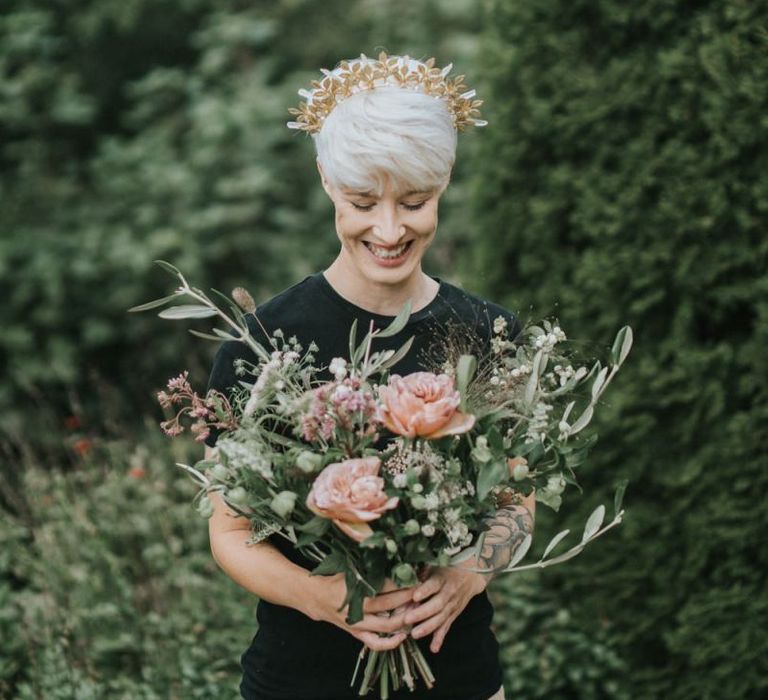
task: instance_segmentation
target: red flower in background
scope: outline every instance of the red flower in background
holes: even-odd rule
[[[69,430],[75,430],[81,427],[81,421],[78,416],[73,414],[65,418],[64,423],[65,427]]]
[[[81,438],[72,443],[72,449],[81,457],[85,455],[92,450],[92,442],[87,438]]]

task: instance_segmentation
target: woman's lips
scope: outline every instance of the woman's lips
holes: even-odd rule
[[[405,245],[403,252],[398,256],[394,258],[383,258],[376,255],[371,249],[371,245],[368,241],[363,241],[366,248],[375,262],[384,267],[392,267],[401,264],[407,257],[412,247],[413,240],[409,240]],[[395,246],[394,249],[395,249],[400,246]]]

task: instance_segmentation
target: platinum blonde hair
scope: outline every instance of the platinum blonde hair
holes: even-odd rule
[[[388,179],[397,193],[434,190],[441,194],[448,184],[455,159],[457,135],[448,107],[442,99],[410,89],[386,86],[354,94],[338,104],[325,120],[321,130],[313,136],[318,158],[327,181],[335,187],[381,195]]]

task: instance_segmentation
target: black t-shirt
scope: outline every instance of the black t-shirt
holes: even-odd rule
[[[329,623],[314,621],[292,608],[260,600],[257,609],[258,632],[241,660],[244,671],[240,690],[246,700],[351,700],[358,697],[350,682],[362,643],[343,630]],[[501,315],[507,322],[509,335],[514,339],[521,327],[513,314],[502,307],[433,276],[440,286],[437,296],[425,307],[412,314],[406,326],[395,336],[373,340],[372,351],[399,348],[411,336],[415,337],[409,352],[390,369],[390,374],[407,375],[416,371],[440,371],[440,363],[458,349],[487,358],[494,319]],[[357,343],[361,342],[372,320],[375,328],[385,328],[395,317],[372,313],[357,306],[338,294],[321,271],[307,277],[257,307],[255,315],[246,315],[252,336],[271,350],[261,326],[270,334],[281,328],[285,339],[295,336],[306,351],[313,340],[318,347],[313,365],[325,368],[334,357],[349,358],[349,333],[353,321],[357,318]],[[428,692],[420,681],[414,693],[404,689],[390,693],[391,700],[486,700],[502,685],[502,673],[498,659],[498,644],[490,626],[494,611],[485,592],[474,597],[452,624],[437,655],[428,650],[432,635],[417,640],[435,675],[436,685]],[[255,381],[251,375],[237,376],[233,364],[238,357],[257,364],[254,352],[240,341],[226,341],[220,347],[214,360],[207,388],[227,393],[241,381]],[[273,534],[268,540],[293,562],[309,570],[315,566],[281,537]],[[214,446],[218,435],[214,429],[205,443]],[[332,375],[325,369],[318,378],[330,381]],[[376,690],[366,697],[377,698]]]

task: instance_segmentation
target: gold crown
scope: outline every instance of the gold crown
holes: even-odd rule
[[[468,125],[485,126],[488,122],[477,118],[482,100],[473,100],[476,90],[466,91],[462,75],[452,78],[446,78],[453,64],[440,69],[434,67],[435,58],[431,58],[424,62],[405,56],[387,56],[386,52],[381,52],[377,61],[361,54],[360,58],[342,62],[332,71],[321,69],[325,77],[311,82],[312,90],[299,89],[298,94],[306,99],[298,108],[289,108],[288,112],[296,116],[296,121],[287,122],[287,127],[314,133],[319,132],[326,118],[339,103],[351,95],[378,87],[391,86],[420,91],[446,101],[452,115],[454,128],[462,132]]]

